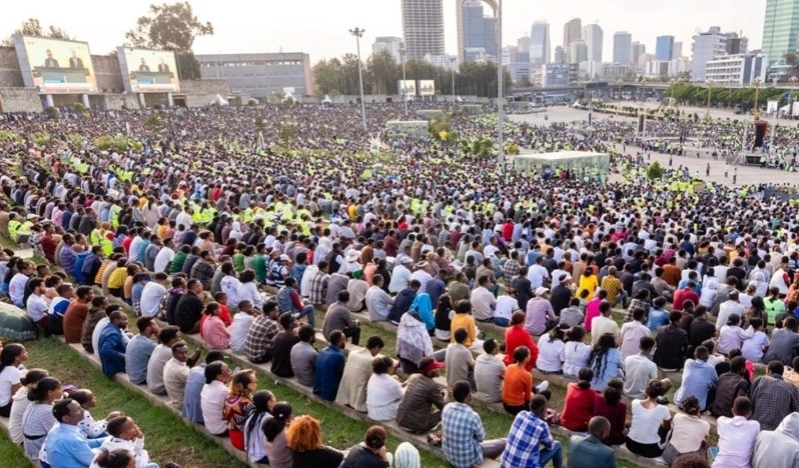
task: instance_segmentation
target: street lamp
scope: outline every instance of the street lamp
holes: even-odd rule
[[[456,97],[455,86],[455,71],[457,63],[457,57],[454,56],[450,58],[451,64],[451,70],[452,84],[451,82],[452,87],[451,91],[452,97],[452,101],[453,105],[454,105]]]
[[[789,95],[790,97],[789,119],[793,121],[793,110],[795,98],[792,90]],[[796,87],[799,82],[799,77],[798,77],[794,75],[789,78],[789,83],[790,81],[791,86]]]
[[[361,60],[360,45],[360,37],[361,39],[365,30],[357,27],[349,30],[352,35],[356,37],[356,42],[358,58],[359,72],[360,94],[361,105],[362,123],[363,130],[367,132],[367,127],[365,109],[364,87],[363,82],[363,68]]]
[[[706,119],[710,119],[710,103],[712,91],[712,89],[714,82],[712,79],[709,79],[705,82],[708,86],[707,91],[708,95],[707,100]]]
[[[618,79],[616,82],[616,83],[618,87],[618,91],[619,101],[623,100],[622,99],[622,89],[623,81],[622,79]]]
[[[753,84],[754,84],[756,90],[755,95],[754,109],[754,113],[755,121],[759,119],[758,105],[760,85],[763,83],[762,79],[758,77],[753,80]]]
[[[402,92],[404,107],[404,111],[406,118],[408,115],[408,100],[406,82],[406,63],[405,65],[406,48],[404,42],[400,48],[400,52],[402,65],[402,88],[400,91]]]
[[[497,43],[497,57],[498,79],[497,99],[498,105],[498,141],[499,145],[498,156],[498,160],[499,174],[504,174],[505,159],[503,126],[504,120],[503,110],[504,90],[504,77],[502,59],[502,0],[497,0],[497,34],[498,38]]]

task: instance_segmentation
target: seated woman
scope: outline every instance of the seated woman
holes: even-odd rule
[[[435,329],[434,336],[439,340],[443,342],[449,342],[451,335],[451,321],[455,313],[452,306],[452,302],[450,296],[447,294],[443,294],[439,299],[439,303],[435,315]]]
[[[397,332],[396,350],[401,363],[403,372],[408,375],[420,372],[418,366],[421,359],[426,356],[432,356],[434,351],[431,338],[424,323],[415,312],[409,311],[402,315]]]
[[[530,359],[526,363],[525,368],[529,373],[536,365],[539,351],[531,336],[524,328],[526,318],[526,314],[521,311],[516,311],[511,317],[510,327],[505,331],[505,344],[506,348],[505,353],[504,363],[508,366],[512,364],[516,347],[526,347],[530,355]]]
[[[0,416],[9,418],[11,409],[13,395],[22,387],[20,367],[28,358],[28,354],[24,346],[17,344],[7,344],[0,352]]]
[[[269,465],[274,467],[283,466],[287,467],[292,466],[293,462],[292,460],[293,456],[292,450],[287,446],[286,435],[286,428],[292,420],[292,406],[287,402],[280,402],[275,404],[271,411],[272,417],[266,419],[261,428],[264,435],[266,452],[268,457]]]
[[[626,438],[626,447],[633,453],[648,458],[657,458],[663,454],[663,441],[671,426],[671,415],[667,406],[658,403],[657,399],[666,393],[662,382],[653,378],[648,382],[645,392],[645,399],[632,401],[632,419],[630,428]]]
[[[591,387],[591,382],[594,376],[593,371],[587,367],[580,370],[578,374],[578,382],[572,382],[567,385],[567,392],[561,417],[561,425],[569,430],[577,432],[586,432],[588,429],[588,422],[594,415],[594,406],[597,394]]]
[[[562,369],[565,376],[573,378],[577,378],[580,369],[588,366],[592,351],[591,346],[583,342],[586,332],[584,328],[580,326],[574,326],[566,334],[567,341],[564,346],[564,354],[565,360]]]
[[[223,416],[227,424],[229,438],[233,446],[240,450],[244,450],[244,435],[243,431],[244,425],[247,419],[252,399],[251,398],[252,393],[257,387],[257,382],[255,372],[250,369],[245,369],[233,375],[229,385],[229,392],[225,399],[223,410]]]
[[[30,460],[35,461],[39,460],[40,452],[48,433],[57,422],[53,412],[53,402],[64,397],[60,380],[50,377],[45,377],[29,389],[27,398],[32,402],[24,412],[22,420],[22,427],[24,436],[23,446],[26,457]]]
[[[396,419],[399,406],[404,394],[404,390],[403,385],[392,376],[394,369],[394,362],[392,358],[380,355],[374,358],[372,365],[372,374],[369,379],[367,385],[367,397],[366,402],[369,418],[378,421],[390,421]]]
[[[348,454],[341,468],[380,468],[392,466],[392,458],[391,453],[387,452],[386,444],[387,434],[386,430],[381,426],[372,426],[367,430],[363,442],[350,449]]]
[[[623,369],[624,359],[616,344],[614,336],[609,333],[601,336],[591,355],[590,362],[590,366],[594,372],[594,376],[590,386],[597,391],[603,391],[609,380],[615,377],[623,377]]]
[[[244,425],[244,445],[249,461],[256,464],[269,465],[262,427],[266,421],[272,418],[272,411],[277,403],[275,396],[269,390],[259,390],[253,394],[252,401],[246,422]]]
[[[679,413],[674,416],[671,437],[663,452],[663,458],[669,466],[679,457],[685,455],[698,455],[706,459],[708,443],[707,439],[711,425],[700,418],[701,409],[700,403],[696,397],[691,395],[682,400],[682,408],[685,413]]]
[[[615,378],[610,380],[602,394],[597,394],[595,398],[593,416],[603,416],[611,423],[610,433],[603,442],[608,445],[619,445],[624,443],[627,431],[626,424],[627,409],[625,403],[621,401],[623,392],[623,380],[619,378]]]
[[[323,445],[320,424],[318,420],[308,415],[303,415],[293,420],[286,431],[286,439],[287,445],[293,452],[293,467],[338,468],[344,458],[342,453],[335,449]]]
[[[547,335],[542,335],[538,341],[539,354],[536,365],[539,371],[546,374],[561,374],[565,358],[565,345],[564,341],[566,332],[570,327],[566,324],[562,323],[556,327]]]
[[[540,393],[545,396],[549,401],[552,393],[545,389],[549,386],[547,381],[542,382],[537,388],[533,387],[533,380],[531,372],[525,368],[530,359],[530,350],[525,346],[519,346],[514,350],[513,357],[514,363],[507,367],[504,378],[504,383],[502,395],[503,408],[510,414],[515,415],[524,410],[529,409],[529,403],[532,398],[533,393]]]

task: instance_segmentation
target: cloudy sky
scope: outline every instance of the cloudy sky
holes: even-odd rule
[[[268,0],[260,2],[240,0],[192,0],[192,4],[199,19],[211,21],[215,28],[214,36],[197,39],[195,53],[248,52],[302,51],[310,54],[312,62],[354,51],[356,46],[347,29],[357,26],[366,29],[362,51],[367,54],[375,36],[402,36],[400,0],[294,0],[283,2]],[[604,60],[611,60],[613,31],[630,31],[634,41],[643,41],[649,53],[654,53],[655,36],[672,33],[683,45],[683,55],[690,55],[691,35],[698,29],[705,30],[712,25],[718,25],[725,31],[742,31],[750,40],[750,49],[761,48],[765,0],[618,0],[602,1],[580,0],[543,1],[523,0],[504,0],[504,44],[515,44],[517,37],[528,35],[534,20],[546,20],[550,23],[552,47],[562,44],[564,22],[579,16],[584,24],[598,21],[605,33]],[[89,42],[92,54],[106,54],[124,42],[124,33],[135,26],[136,19],[147,12],[150,0],[129,0],[122,2],[101,0],[38,0],[31,2],[11,1],[0,16],[0,36],[10,35],[26,18],[37,17],[45,27],[51,24],[64,28],[75,38]],[[456,53],[455,0],[444,0],[446,47],[448,53]]]

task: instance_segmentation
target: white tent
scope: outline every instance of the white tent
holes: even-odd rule
[[[332,101],[329,95],[325,95],[324,99],[322,100],[322,104],[332,104]]]
[[[219,94],[217,94],[211,104],[215,104],[221,106],[227,106],[229,105],[228,101]]]
[[[787,115],[791,112],[790,106],[791,108],[790,104],[779,108],[779,114],[783,115]],[[799,103],[794,103],[793,108],[793,116],[799,116]]]

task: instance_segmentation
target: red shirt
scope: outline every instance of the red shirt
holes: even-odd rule
[[[611,425],[610,433],[608,437],[605,441],[608,445],[619,445],[625,442],[625,436],[623,432],[625,428],[627,411],[625,403],[621,401],[614,405],[608,405],[602,395],[597,394],[594,401],[593,416],[603,416],[608,419]]]
[[[528,332],[523,328],[523,324],[508,328],[505,335],[506,351],[504,362],[506,366],[513,363],[513,353],[516,348],[520,346],[526,346],[530,349],[531,357],[524,369],[529,371],[535,366],[539,352],[537,346]]]
[[[561,414],[561,425],[570,430],[578,432],[583,432],[587,431],[589,421],[593,415],[594,409],[594,405],[597,394],[592,388],[583,389],[578,386],[578,383],[573,382],[568,384],[567,389],[563,412]]]
[[[129,255],[130,246],[132,242],[134,236],[128,235],[122,242],[121,244],[125,251],[126,255],[130,256]]]
[[[684,301],[691,300],[696,307],[699,303],[699,296],[693,288],[686,288],[681,289],[677,290],[674,294],[673,305],[673,310],[679,311],[683,309]]]

